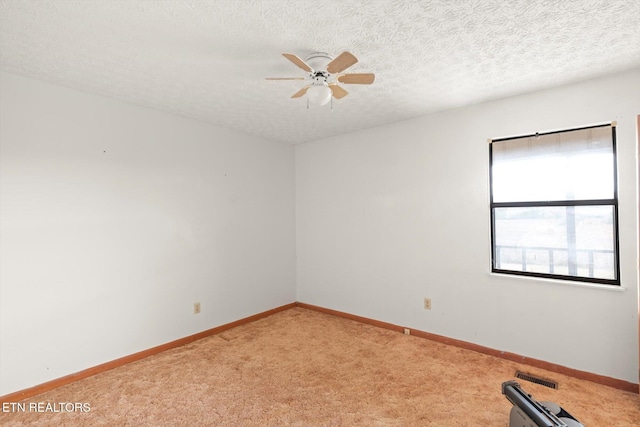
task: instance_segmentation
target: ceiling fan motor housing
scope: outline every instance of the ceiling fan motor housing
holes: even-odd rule
[[[322,84],[326,85],[329,77],[330,76],[328,72],[324,71],[318,71],[311,74],[313,80],[312,84],[316,85],[317,84]]]

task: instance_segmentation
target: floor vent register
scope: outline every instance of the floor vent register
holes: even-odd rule
[[[547,379],[541,378],[537,376],[519,371],[517,371],[515,377],[520,379],[548,387],[554,389],[558,389],[558,383],[554,381]]]

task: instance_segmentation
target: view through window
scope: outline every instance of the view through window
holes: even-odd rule
[[[492,236],[492,272],[592,282],[619,285],[619,279],[615,137],[615,126],[607,125],[493,140],[490,145],[491,208]]]

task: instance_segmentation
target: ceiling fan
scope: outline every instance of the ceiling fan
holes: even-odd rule
[[[372,84],[376,76],[372,73],[342,73],[347,69],[358,62],[357,58],[349,52],[343,52],[335,58],[327,53],[323,52],[315,52],[303,60],[294,54],[284,53],[282,55],[298,67],[308,73],[307,77],[266,78],[266,80],[306,80],[311,82],[291,96],[291,98],[300,98],[306,94],[308,103],[320,106],[325,105],[334,98],[340,99],[349,94],[337,83],[350,84]]]

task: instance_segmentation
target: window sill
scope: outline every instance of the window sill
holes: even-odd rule
[[[556,285],[584,288],[598,289],[601,290],[619,292],[625,292],[627,289],[621,285],[611,285],[592,283],[587,282],[573,281],[553,279],[532,277],[489,272],[489,276],[501,279],[507,279],[516,281],[533,282],[538,284],[542,283]]]

